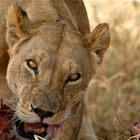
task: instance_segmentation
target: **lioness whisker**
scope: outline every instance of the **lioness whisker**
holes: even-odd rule
[[[14,117],[7,123],[11,124],[9,123],[13,123],[19,120],[19,118],[17,116],[16,118]]]
[[[4,101],[13,106],[12,107],[15,107],[16,108],[16,101],[13,101],[13,100],[8,100],[6,98],[3,98]],[[11,107],[11,106],[10,107]]]
[[[7,99],[3,97],[0,97],[2,99],[7,102],[9,102],[12,103],[10,102],[16,103],[16,101]]]

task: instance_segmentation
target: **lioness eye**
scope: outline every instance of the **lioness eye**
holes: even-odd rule
[[[79,80],[81,78],[81,74],[77,73],[73,73],[75,74],[71,74],[68,78],[68,81],[72,82],[75,81]]]
[[[27,65],[30,69],[32,69],[37,75],[38,70],[37,69],[37,64],[34,60],[30,59],[28,59],[27,61],[26,59]]]

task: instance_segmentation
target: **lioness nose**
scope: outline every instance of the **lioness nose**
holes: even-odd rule
[[[42,121],[44,118],[51,117],[55,114],[54,113],[50,111],[45,111],[39,108],[35,108],[31,105],[32,110],[41,118]]]

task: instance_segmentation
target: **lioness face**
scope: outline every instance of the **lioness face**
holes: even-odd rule
[[[33,29],[27,34],[21,35],[20,37],[16,35],[13,36],[13,31],[10,27],[7,31],[7,41],[10,47],[9,53],[10,55],[10,59],[7,71],[7,78],[8,84],[10,88],[16,95],[18,99],[17,100],[16,116],[20,119],[17,121],[18,129],[23,130],[20,134],[22,136],[33,139],[33,135],[37,134],[44,137],[49,133],[53,136],[54,128],[60,128],[67,120],[72,119],[73,115],[73,110],[83,104],[83,98],[85,91],[92,76],[95,73],[97,65],[101,62],[104,52],[107,48],[109,43],[109,35],[108,26],[104,24],[99,25],[93,32],[85,37],[79,32],[74,29],[71,25],[62,21],[55,21],[50,23],[42,25],[37,28]],[[17,30],[17,23],[14,31],[20,33],[19,28]],[[13,28],[14,23],[12,23]]]
[[[65,28],[54,26],[48,26],[46,27],[42,27],[37,33],[33,34],[31,38],[20,42],[16,47],[13,53],[14,54],[9,63],[7,75],[7,79],[10,87],[14,93],[18,95],[17,114],[21,120],[32,123],[38,122],[42,120],[44,123],[55,124],[63,122],[70,114],[71,108],[78,104],[82,99],[83,93],[87,87],[90,78],[91,72],[92,74],[90,60],[87,44],[84,43],[84,40],[81,34],[66,26]],[[50,113],[44,117],[32,110],[37,108]]]

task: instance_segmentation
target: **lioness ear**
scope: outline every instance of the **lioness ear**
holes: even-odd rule
[[[109,45],[110,39],[110,33],[108,24],[104,23],[103,24],[99,24],[93,31],[86,36],[87,39],[90,44],[91,48],[91,53],[96,53],[96,54],[98,58],[98,62],[96,63],[100,64],[101,63],[103,59],[104,53],[107,49]]]
[[[13,46],[16,41],[18,40],[27,33],[26,27],[27,29],[26,25],[29,21],[29,20],[25,11],[24,11],[15,3],[12,5],[11,6],[8,11],[7,20],[7,32],[6,36],[7,42],[9,46]]]

